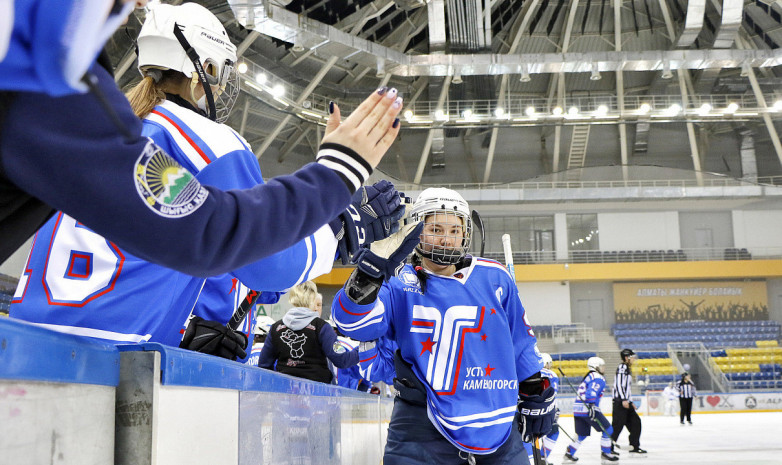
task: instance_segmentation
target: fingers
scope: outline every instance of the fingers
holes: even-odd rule
[[[356,110],[347,118],[345,122],[358,126],[371,112],[378,103],[382,101],[385,95],[388,91],[388,87],[381,87],[362,102]]]
[[[341,114],[338,105],[333,101],[329,103],[329,111],[330,115],[325,130],[324,137],[328,135],[339,127],[341,120]]]
[[[382,130],[379,134],[374,136],[377,140],[384,133],[386,128],[391,125],[394,119],[401,109],[402,99],[399,97],[396,89],[392,88],[385,93],[380,101],[374,106],[370,112],[360,123],[358,127],[360,133],[371,134],[369,132]]]

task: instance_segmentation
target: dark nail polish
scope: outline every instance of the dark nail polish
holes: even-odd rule
[[[329,114],[333,114],[334,112],[334,103],[335,102],[331,101],[329,103]]]
[[[379,88],[377,92],[380,95],[384,95],[388,89],[388,87],[384,86],[380,88]]]
[[[400,123],[400,119],[398,118],[396,118],[393,123],[392,127],[395,128],[397,128],[398,127]]]

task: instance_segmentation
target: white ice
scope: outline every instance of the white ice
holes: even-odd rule
[[[649,452],[645,458],[630,457],[627,430],[623,431],[617,443],[621,446],[619,464],[646,465],[782,465],[782,412],[716,413],[700,414],[696,411],[692,415],[693,425],[680,425],[678,415],[674,417],[658,416],[642,416],[641,447]],[[585,439],[577,454],[578,465],[596,465],[601,464],[599,442],[600,434],[593,430],[591,436]],[[561,433],[549,460],[556,465],[561,464],[566,448],[570,441],[565,434]],[[575,439],[575,433],[572,417],[562,417],[559,424]]]

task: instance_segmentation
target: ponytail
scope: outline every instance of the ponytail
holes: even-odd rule
[[[416,272],[417,277],[420,284],[421,291],[424,295],[426,292],[426,282],[428,278],[428,274],[424,271],[421,257],[418,253],[414,253],[411,259],[411,263],[414,268]]]
[[[146,76],[136,85],[126,92],[126,96],[130,103],[131,107],[138,118],[143,119],[159,104],[166,99],[165,91],[173,92],[186,78],[184,74],[173,70],[152,70],[156,72],[157,80],[150,76]]]

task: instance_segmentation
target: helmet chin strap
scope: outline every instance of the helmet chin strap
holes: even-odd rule
[[[437,265],[444,266],[453,265],[459,262],[462,256],[454,256],[448,258],[453,258],[453,261],[449,260],[443,260],[443,257],[435,258],[434,252],[427,252],[416,248],[414,252],[422,257],[427,259]]]
[[[175,23],[173,32],[175,36],[191,61],[196,71],[198,80],[202,85],[204,91],[207,104],[206,112],[209,119],[215,122],[217,113],[211,88],[206,78],[206,74],[200,61],[200,57],[193,47],[189,43],[182,32],[181,27]],[[192,100],[197,103],[198,99],[194,99],[194,92],[196,84],[194,78],[191,82],[190,90]]]

